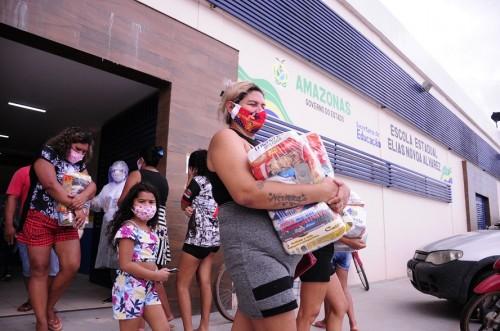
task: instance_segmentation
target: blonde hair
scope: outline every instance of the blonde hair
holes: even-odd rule
[[[263,91],[255,84],[249,81],[233,82],[226,82],[226,87],[221,93],[221,98],[218,109],[218,113],[224,117],[226,124],[231,124],[232,119],[229,113],[226,109],[226,104],[229,100],[237,104],[249,93],[253,91],[258,91],[264,95]]]

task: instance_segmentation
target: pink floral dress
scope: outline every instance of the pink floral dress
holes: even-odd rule
[[[161,304],[154,285],[154,281],[137,278],[121,270],[117,270],[117,276],[112,291],[113,317],[118,320],[138,318],[143,316],[145,306],[150,305]],[[134,249],[132,259],[135,262],[155,262],[158,248],[158,238],[154,231],[145,231],[141,229],[132,221],[128,221],[119,229],[114,238],[116,242],[122,239],[130,239],[134,241]]]

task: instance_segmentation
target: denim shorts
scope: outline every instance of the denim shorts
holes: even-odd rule
[[[21,261],[22,267],[22,272],[23,276],[29,278],[31,274],[30,273],[30,266],[27,245],[19,242],[17,242],[17,245]],[[59,261],[54,249],[55,248],[51,248],[49,264],[49,276],[55,276],[59,271]]]
[[[332,265],[338,267],[339,267],[345,270],[349,270],[351,264],[352,258],[351,252],[335,252],[332,259]]]

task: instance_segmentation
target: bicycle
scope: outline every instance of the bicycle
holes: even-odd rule
[[[229,274],[226,269],[225,264],[221,264],[214,283],[213,284],[213,298],[216,306],[218,310],[223,317],[229,321],[234,321],[234,319],[238,305],[238,298],[237,300],[234,284],[231,279]]]
[[[238,305],[238,301],[235,290],[234,285],[223,263],[219,268],[216,279],[213,284],[213,298],[217,309],[222,316],[229,321],[234,321],[234,319]],[[294,287],[293,287],[295,295],[298,296],[300,285],[300,280],[298,279],[294,281]]]
[[[358,251],[354,251],[351,253],[353,259],[356,270],[361,281],[362,285],[367,292],[370,288],[369,284],[363,265],[362,261],[359,255]]]

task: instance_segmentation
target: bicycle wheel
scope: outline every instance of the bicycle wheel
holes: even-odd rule
[[[235,316],[238,305],[238,301],[236,295],[233,283],[226,269],[224,263],[220,268],[214,285],[213,294],[215,303],[218,310],[223,317],[230,321],[233,321]]]
[[[466,305],[463,310],[460,322],[460,331],[496,331],[500,330],[500,325],[499,321],[500,315],[500,291],[488,293],[478,296],[473,296]]]
[[[353,251],[352,254],[353,259],[356,270],[361,281],[362,285],[366,291],[368,291],[370,287],[369,288],[369,283],[361,260],[357,251]]]

